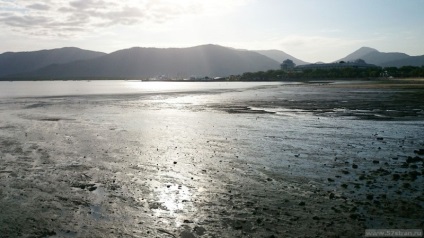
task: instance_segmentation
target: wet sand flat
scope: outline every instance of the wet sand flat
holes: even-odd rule
[[[424,229],[424,166],[424,87],[402,82],[398,84],[377,82],[345,83],[314,82],[293,84],[258,85],[251,87],[147,93],[4,98],[0,102],[0,237],[300,237],[362,237],[367,229],[387,228],[396,229]]]

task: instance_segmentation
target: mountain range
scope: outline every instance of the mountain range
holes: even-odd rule
[[[102,56],[106,55],[105,53],[85,50],[73,47],[67,47],[63,48],[50,50],[44,50],[28,52],[7,52],[0,55],[0,77],[2,76],[19,74],[28,73],[35,70],[51,65],[58,64],[65,64],[76,61],[81,60],[87,60],[96,58]]]
[[[145,48],[137,47],[116,51],[108,54],[100,52],[85,50],[73,47],[27,52],[7,52],[0,55],[0,79],[56,79],[79,78],[148,78],[162,76],[168,78],[174,78],[181,79],[191,77],[223,77],[250,72],[264,71],[280,68],[280,63],[286,59],[290,59],[297,65],[309,64],[282,51],[274,50],[261,50],[255,51],[241,50],[215,45],[202,45],[188,48]],[[419,66],[424,65],[424,56],[412,56],[402,53],[384,53],[368,47],[363,47],[338,61],[353,61],[357,59],[362,59],[369,63],[384,67],[393,66],[399,67],[406,65]]]
[[[410,56],[404,53],[392,52],[387,53],[379,51],[375,49],[367,47],[361,47],[361,48],[343,58],[337,61],[353,61],[357,59],[362,59],[366,62],[370,64],[374,64],[378,66],[385,67],[392,67],[413,66],[424,66],[424,55],[420,56]]]

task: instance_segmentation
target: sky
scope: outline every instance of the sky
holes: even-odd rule
[[[31,51],[67,47],[75,47],[109,53],[117,50],[134,47],[157,47],[161,48],[186,47],[208,44],[216,44],[239,49],[258,50],[276,49],[281,50],[295,57],[308,62],[330,62],[340,59],[363,46],[371,47],[383,52],[402,52],[411,55],[424,55],[424,0],[119,0],[0,0],[0,53],[6,52]]]

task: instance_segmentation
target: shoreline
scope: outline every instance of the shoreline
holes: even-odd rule
[[[351,82],[360,81],[381,81],[385,82],[398,81],[417,81],[421,82],[424,81],[424,78],[311,78],[299,79],[299,78],[279,80],[230,80],[226,79],[210,80],[201,80],[203,79],[195,80],[153,80],[134,78],[86,78],[52,79],[31,79],[27,78],[21,79],[14,79],[0,78],[0,82],[22,82],[45,81],[129,81],[152,82],[213,82],[300,82],[323,81],[327,81],[331,82],[338,81],[353,81]]]

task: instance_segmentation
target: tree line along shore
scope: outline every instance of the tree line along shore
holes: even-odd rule
[[[367,79],[390,78],[424,78],[424,66],[419,67],[413,66],[405,66],[401,67],[389,67],[383,68],[379,67],[367,68],[344,68],[322,69],[285,70],[273,70],[254,72],[249,72],[235,76],[231,76],[227,79],[237,81],[274,81],[295,80],[326,79]]]
[[[391,67],[353,68],[349,67],[345,68],[319,69],[286,70],[281,69],[277,70],[273,70],[253,72],[248,72],[238,75],[231,75],[227,77],[221,77],[213,78],[208,76],[191,79],[176,79],[168,78],[164,79],[152,78],[139,78],[117,77],[72,77],[66,78],[60,77],[56,78],[52,77],[22,77],[0,78],[0,81],[39,81],[62,80],[132,80],[155,81],[191,81],[195,82],[214,81],[303,81],[323,79],[328,80],[334,80],[377,79],[406,78],[424,78],[424,66],[419,67],[415,66],[405,66],[401,67]]]

